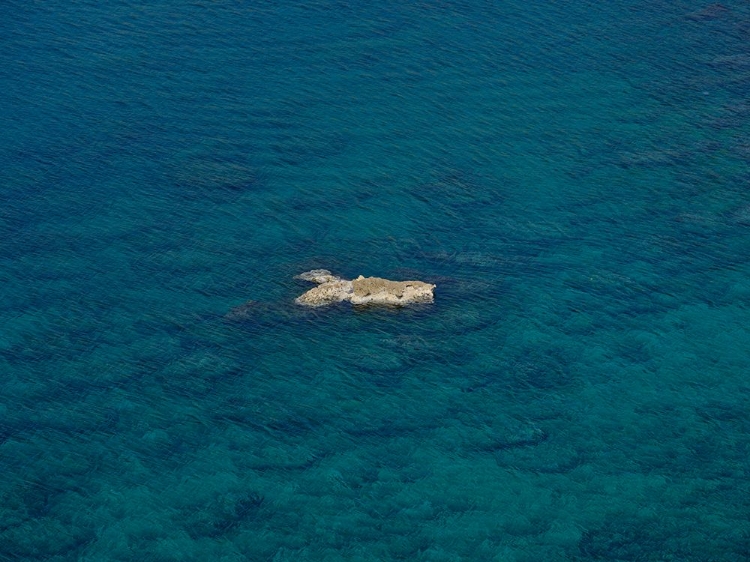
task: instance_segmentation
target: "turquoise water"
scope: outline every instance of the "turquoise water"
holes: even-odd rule
[[[10,2],[0,7],[0,321],[0,560],[499,561],[741,561],[750,553],[750,46],[750,5],[743,1],[510,2],[107,2]],[[361,274],[435,282],[436,303],[408,309],[298,309],[292,299],[309,287],[293,276],[319,266],[349,278]]]

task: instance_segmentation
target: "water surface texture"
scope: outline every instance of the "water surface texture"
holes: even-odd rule
[[[743,561],[750,551],[750,6],[744,1],[415,1],[8,1],[0,12],[0,561],[462,561]],[[436,303],[407,309],[300,309],[292,300],[309,286],[292,276],[321,266],[349,278],[360,274],[435,282]]]

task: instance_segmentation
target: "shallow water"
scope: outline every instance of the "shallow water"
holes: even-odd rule
[[[9,2],[0,21],[0,236],[0,560],[499,560],[745,560],[750,549],[748,458],[750,451],[750,201],[747,196],[750,150],[750,7],[742,2],[523,3],[271,3]],[[309,287],[293,275],[319,266],[348,277],[364,274],[437,283],[436,303],[407,309],[298,309],[291,301]]]

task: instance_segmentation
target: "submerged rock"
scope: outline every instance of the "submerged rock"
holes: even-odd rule
[[[249,319],[256,315],[260,307],[260,303],[253,301],[249,301],[247,302],[232,308],[224,315],[224,319],[232,321],[241,321]]]
[[[318,284],[322,284],[334,281],[339,281],[340,277],[332,275],[330,271],[323,269],[315,269],[295,276],[296,279],[299,279],[312,282]]]
[[[686,14],[686,19],[697,21],[706,21],[726,17],[731,14],[730,9],[719,3],[713,3],[699,10]]]
[[[246,328],[261,326],[275,326],[286,317],[293,313],[302,314],[305,312],[296,307],[289,306],[288,304],[275,302],[250,301],[232,308],[224,314],[223,319],[226,323],[240,325]]]
[[[308,291],[296,299],[297,304],[308,306],[322,306],[338,302],[348,301],[355,305],[370,304],[386,304],[400,306],[415,303],[433,302],[434,298],[433,292],[435,285],[419,281],[393,281],[376,277],[366,277],[360,276],[352,282],[333,275],[330,271],[320,269],[299,274],[297,278],[317,283],[318,286]]]

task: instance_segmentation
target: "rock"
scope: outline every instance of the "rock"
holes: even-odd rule
[[[312,282],[318,284],[322,284],[340,280],[340,277],[332,275],[330,271],[323,269],[315,269],[296,276],[294,278]]]
[[[318,286],[308,291],[296,299],[297,304],[317,307],[347,300],[351,300],[353,293],[352,282],[344,280],[334,280],[319,284]]]
[[[419,281],[393,281],[376,277],[366,277],[360,276],[351,282],[332,275],[330,271],[321,269],[309,271],[295,277],[319,284],[318,286],[308,291],[296,299],[297,304],[317,307],[339,302],[348,301],[355,305],[370,304],[386,304],[400,306],[414,303],[434,302],[433,292],[435,285]]]
[[[422,302],[432,302],[434,285],[419,281],[393,281],[376,277],[367,278],[360,276],[352,282],[353,292],[351,299],[352,304],[367,304],[371,303],[401,305]]]

